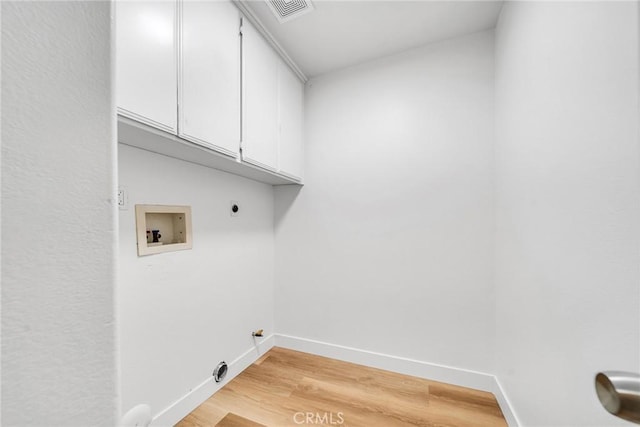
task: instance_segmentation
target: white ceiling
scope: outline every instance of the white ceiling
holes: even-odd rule
[[[495,27],[503,1],[407,1],[401,0],[389,1],[317,0],[313,1],[316,10],[288,22],[280,24],[263,0],[244,1],[267,29],[305,74],[310,77],[436,41],[484,30]]]

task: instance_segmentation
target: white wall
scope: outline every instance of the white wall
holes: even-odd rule
[[[273,333],[274,281],[273,191],[271,186],[208,168],[173,159],[119,144],[119,182],[128,192],[129,209],[120,211],[120,268],[118,286],[118,305],[121,357],[123,412],[140,403],[149,404],[155,416],[211,377],[214,368],[222,359],[229,363],[253,347],[252,331],[263,327],[267,335]],[[134,204],[190,205],[192,209],[193,249],[141,257],[137,257]],[[231,199],[240,203],[239,217],[230,217]]]
[[[117,378],[114,303],[115,229],[115,137],[113,129],[115,114],[111,93],[110,2],[2,2],[2,369],[2,424],[9,426],[62,425],[66,426],[115,425],[117,417]]]
[[[496,105],[497,317],[497,373],[524,426],[583,426],[628,425],[605,412],[596,399],[593,383],[595,373],[600,370],[640,371],[640,157],[638,137],[638,3],[605,2],[576,3],[516,2],[505,4],[497,29],[496,68]]]
[[[295,187],[276,188],[276,325],[279,333],[452,366],[492,372],[493,363],[494,307],[492,285],[493,258],[492,155],[493,123],[493,32],[485,32],[431,45],[314,79],[308,85],[306,96],[306,184],[298,194]]]

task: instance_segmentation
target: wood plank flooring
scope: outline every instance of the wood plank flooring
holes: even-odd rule
[[[281,348],[275,347],[178,423],[177,427],[269,427],[310,426],[379,427],[422,426],[429,427],[461,426],[468,427],[508,426],[493,394],[390,372]]]
[[[228,413],[221,421],[217,423],[215,427],[266,427],[262,424],[259,424],[247,419],[232,413]]]

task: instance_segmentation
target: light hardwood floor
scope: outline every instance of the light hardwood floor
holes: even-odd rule
[[[178,427],[241,427],[338,426],[343,427],[456,426],[508,426],[492,393],[485,392],[422,379],[281,348],[275,347],[249,367],[177,424]]]

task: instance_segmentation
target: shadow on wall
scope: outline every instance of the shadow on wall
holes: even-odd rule
[[[278,228],[297,198],[303,187],[304,186],[294,184],[290,185],[281,185],[273,188],[276,201],[274,208],[274,225],[277,230]]]

